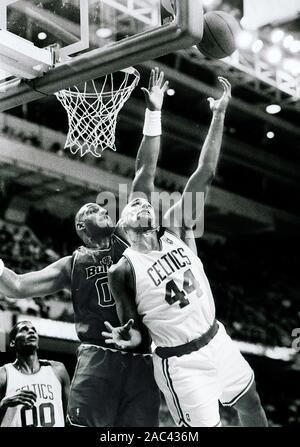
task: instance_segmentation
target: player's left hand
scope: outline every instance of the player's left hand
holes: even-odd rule
[[[108,322],[104,322],[108,332],[102,332],[102,336],[104,336],[106,340],[105,341],[106,344],[111,344],[115,345],[119,349],[125,349],[134,347],[133,342],[131,331],[134,323],[134,319],[130,319],[125,325],[118,327],[114,327]]]
[[[212,98],[208,98],[208,100],[210,107],[213,112],[218,112],[225,113],[226,110],[229,102],[231,98],[231,85],[229,81],[226,78],[222,77],[218,77],[219,82],[222,84],[223,90],[223,94],[221,98],[217,100],[216,100]]]
[[[148,89],[144,88],[140,89],[144,92],[146,103],[147,108],[152,111],[160,111],[162,108],[165,93],[168,89],[169,81],[164,81],[164,72],[160,71],[158,67],[154,67],[156,68],[151,70]]]

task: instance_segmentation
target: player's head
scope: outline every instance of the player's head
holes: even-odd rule
[[[110,237],[114,230],[114,227],[111,219],[108,215],[107,210],[96,203],[89,203],[82,206],[75,216],[75,225],[78,236],[88,245],[91,242],[96,242],[105,237]]]
[[[10,347],[14,349],[17,354],[30,355],[38,349],[39,345],[39,336],[33,324],[29,321],[19,321],[11,330],[9,336],[9,343]]]
[[[122,212],[120,221],[122,229],[126,232],[133,231],[137,233],[142,233],[147,231],[156,229],[156,221],[155,212],[151,204],[146,199],[142,198],[136,198],[129,202],[126,206]]]

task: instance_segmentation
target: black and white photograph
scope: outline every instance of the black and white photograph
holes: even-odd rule
[[[0,0],[0,429],[48,428],[47,433],[71,434],[74,443],[80,428],[93,428],[97,443],[134,444],[139,441],[200,443],[203,428],[300,428],[300,0]],[[10,436],[21,434],[20,430],[9,430]]]

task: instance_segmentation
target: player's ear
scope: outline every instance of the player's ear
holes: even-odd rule
[[[15,340],[13,340],[9,343],[9,346],[12,350],[15,346]]]

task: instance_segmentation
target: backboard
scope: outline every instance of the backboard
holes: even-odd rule
[[[202,40],[203,28],[203,13],[201,0],[0,0],[0,111],[52,94],[62,89],[114,72],[177,50],[189,47]]]

